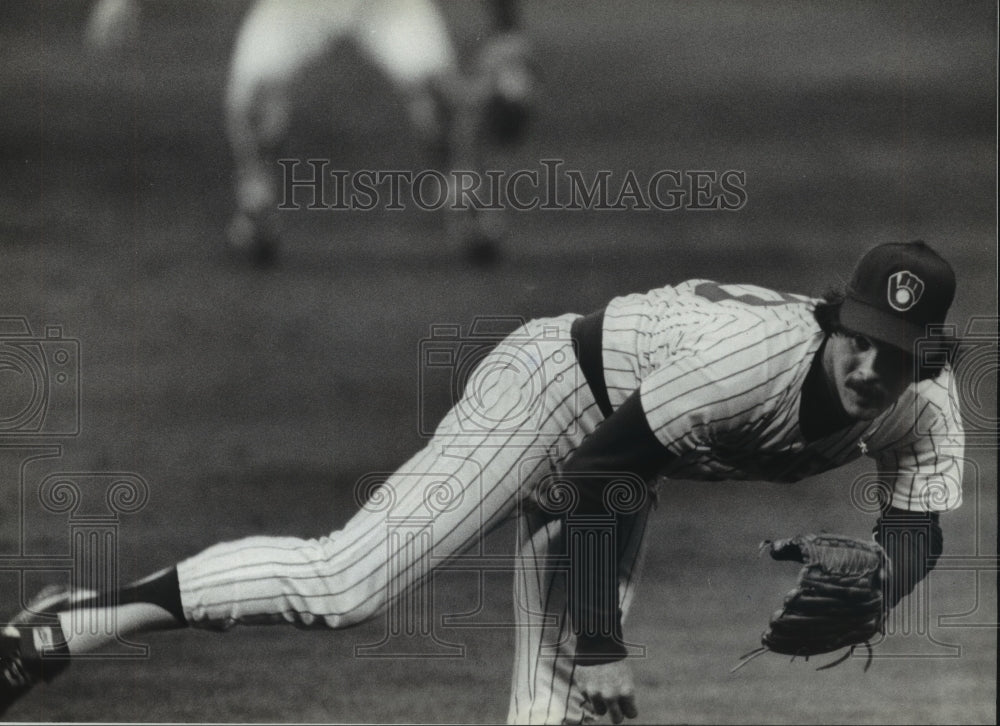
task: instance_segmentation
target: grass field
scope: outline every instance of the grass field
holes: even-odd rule
[[[231,205],[231,164],[222,129],[221,100],[231,45],[247,2],[159,2],[148,5],[140,53],[115,62],[83,56],[79,38],[89,3],[75,0],[3,0],[0,17],[0,317],[24,317],[38,336],[53,325],[80,344],[80,433],[46,439],[0,433],[0,611],[8,613],[56,572],[26,570],[25,562],[66,566],[68,519],[38,504],[43,481],[54,472],[130,472],[148,482],[148,503],[116,521],[119,577],[132,580],[220,540],[260,533],[317,536],[338,527],[354,511],[352,485],[367,472],[391,470],[420,446],[420,413],[444,411],[444,390],[419,395],[419,345],[434,323],[470,324],[475,316],[537,316],[595,309],[610,297],[698,276],[816,294],[845,279],[856,256],[874,242],[927,238],[952,260],[960,285],[951,320],[961,328],[978,318],[996,318],[996,4],[987,2],[536,3],[523,12],[542,68],[542,88],[529,140],[501,162],[517,169],[555,158],[585,173],[697,169],[746,171],[747,204],[739,211],[542,211],[508,214],[504,256],[493,268],[474,267],[442,241],[440,217],[430,213],[289,212],[283,258],[274,270],[254,270],[227,257],[221,240]],[[730,675],[738,656],[752,647],[795,572],[756,557],[760,538],[821,529],[864,535],[873,518],[850,507],[846,490],[861,466],[793,485],[667,482],[654,523],[647,572],[627,632],[649,655],[636,663],[642,723],[996,724],[996,368],[966,391],[974,413],[964,507],[942,520],[949,559],[934,575],[912,623],[879,646],[868,673],[857,660],[820,673],[809,663],[769,655]],[[512,633],[498,627],[441,628],[443,639],[466,646],[462,659],[356,659],[353,646],[378,640],[384,623],[337,633],[264,628],[148,636],[148,657],[80,663],[12,708],[6,718],[25,721],[496,722],[506,718]],[[303,83],[290,156],[331,158],[343,168],[423,168],[400,107],[383,79],[342,49]],[[450,614],[482,608],[472,623],[510,621],[510,584],[504,577],[442,577],[438,606]],[[469,51],[483,14],[476,2],[444,5],[463,53]],[[501,530],[489,545],[508,553],[510,532]],[[7,390],[0,402],[15,411],[18,393]]]

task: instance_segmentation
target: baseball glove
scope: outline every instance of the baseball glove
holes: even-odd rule
[[[829,652],[845,647],[851,648],[842,657],[820,668],[828,668],[845,661],[859,644],[868,648],[867,670],[872,658],[870,640],[883,632],[884,616],[883,590],[888,574],[889,561],[879,544],[842,535],[818,534],[762,542],[761,551],[768,548],[773,559],[803,562],[795,588],[788,592],[781,608],[774,613],[761,639],[761,647],[744,655],[735,670],[766,651],[805,657]]]

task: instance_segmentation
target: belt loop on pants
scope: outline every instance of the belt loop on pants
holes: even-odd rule
[[[582,371],[598,406],[605,418],[613,413],[609,398],[604,375],[603,358],[603,331],[604,307],[602,309],[576,319],[571,325],[570,334],[577,356]]]

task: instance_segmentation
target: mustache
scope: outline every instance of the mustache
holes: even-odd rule
[[[874,383],[864,383],[847,380],[845,385],[859,396],[865,398],[881,398],[884,394],[884,389],[880,384]]]

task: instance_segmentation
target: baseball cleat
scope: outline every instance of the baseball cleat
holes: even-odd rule
[[[7,626],[0,634],[0,716],[4,713],[14,702],[32,688],[38,678],[30,660],[26,662],[22,650],[22,639],[21,632],[17,627]]]
[[[42,589],[29,604],[12,618],[9,624],[0,631],[0,716],[39,681],[50,681],[69,664],[65,658],[44,658],[39,655],[36,645],[35,630],[46,631],[50,638],[56,621],[50,616],[57,612],[70,609],[73,603],[96,596],[92,590],[82,590],[74,593],[63,587],[51,585]]]
[[[28,692],[39,681],[50,681],[69,664],[65,658],[44,658],[39,655],[35,645],[34,628],[28,627],[7,626],[0,633],[0,717],[16,701]]]

